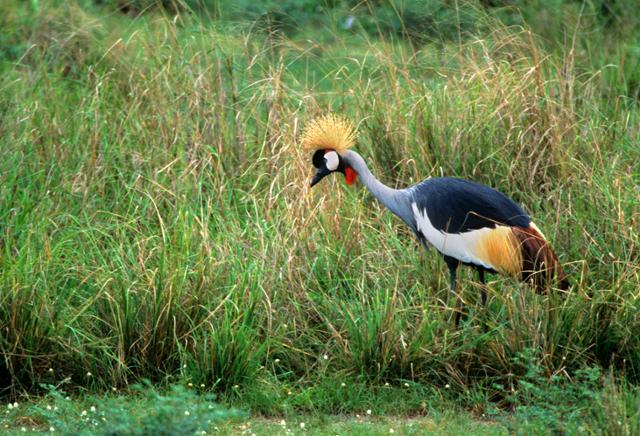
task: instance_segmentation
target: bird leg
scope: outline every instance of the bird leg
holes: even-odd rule
[[[480,282],[481,284],[481,298],[482,306],[485,307],[486,305],[487,294],[487,290],[484,270],[481,268],[477,268],[478,273]]]
[[[449,268],[450,278],[450,290],[452,294],[456,297],[456,303],[454,316],[454,320],[456,328],[460,325],[459,324],[462,312],[462,300],[458,294],[456,290],[456,271],[459,263],[457,259],[445,255],[445,260]]]

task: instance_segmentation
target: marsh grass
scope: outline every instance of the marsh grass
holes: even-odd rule
[[[0,391],[4,397],[38,391],[40,384],[68,379],[73,387],[98,392],[148,379],[160,382],[187,380],[233,397],[254,390],[249,403],[268,413],[268,402],[336,380],[357,378],[368,386],[409,383],[448,389],[462,396],[475,392],[485,400],[504,401],[504,386],[517,386],[528,372],[518,359],[527,350],[536,350],[539,377],[572,379],[578,370],[600,367],[633,384],[640,371],[640,278],[639,122],[633,74],[591,68],[596,62],[579,37],[552,51],[528,29],[507,27],[486,15],[489,32],[468,39],[416,47],[391,38],[328,31],[318,41],[283,37],[239,25],[222,31],[194,16],[150,14],[134,19],[75,4],[41,4],[35,13],[12,1],[0,6],[9,33],[23,38],[19,56],[2,60],[0,90],[0,230]],[[434,250],[423,252],[406,229],[359,187],[347,188],[336,178],[309,190],[310,161],[295,144],[305,121],[329,109],[346,114],[360,125],[358,149],[385,183],[402,187],[430,176],[462,176],[496,187],[523,204],[554,245],[574,284],[566,294],[538,295],[506,278],[491,277],[488,306],[482,310],[470,271],[462,274],[467,316],[460,329],[453,329],[444,265]],[[332,411],[342,410],[337,395],[321,395],[294,404]],[[638,47],[621,45],[613,60],[627,58]],[[611,390],[611,407],[621,414],[626,406]]]

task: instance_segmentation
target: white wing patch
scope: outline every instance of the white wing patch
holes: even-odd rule
[[[416,203],[412,203],[412,209],[417,225],[417,230],[423,234],[426,239],[442,253],[466,263],[470,263],[497,270],[497,268],[478,257],[475,252],[478,245],[493,229],[489,228],[484,228],[456,234],[450,234],[436,229],[429,220],[426,210],[422,211],[419,210]]]
[[[339,158],[336,152],[334,151],[330,151],[324,155],[324,157],[326,161],[326,166],[328,170],[334,171],[338,168],[339,162]]]

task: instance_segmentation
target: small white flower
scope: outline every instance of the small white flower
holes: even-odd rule
[[[274,361],[275,363],[279,363],[280,361],[279,357],[278,359],[277,357]]]
[[[91,372],[87,372],[86,375],[88,377],[92,377],[92,373]]]
[[[205,384],[200,384],[200,388],[205,388]]]
[[[395,433],[394,429],[392,428],[390,428],[389,431],[390,435],[391,434]]]
[[[13,409],[13,406],[10,402],[7,406],[9,410],[10,408],[10,410]]]
[[[189,388],[193,387],[193,383],[189,382],[191,383],[188,383],[188,387],[191,387]]]
[[[409,384],[405,382],[404,385],[405,387],[409,387]]]
[[[111,388],[113,392],[116,392],[117,390],[117,388],[115,387],[113,387]]]
[[[13,405],[14,408],[18,408],[19,405],[18,402],[14,402]]]
[[[26,427],[22,427],[21,430],[22,432],[26,432],[27,431]]]
[[[326,354],[324,354],[323,357],[324,360],[328,360],[328,355]]]
[[[51,405],[47,405],[46,408],[48,410],[52,410],[52,409]]]
[[[187,364],[185,364],[187,363],[183,364],[183,369],[186,369],[187,368]]]
[[[49,372],[51,373],[54,372],[53,368],[49,368],[48,371]]]
[[[280,422],[281,427],[282,426],[286,426],[286,422],[283,418]]]
[[[238,386],[237,384],[233,386],[234,389],[238,389],[239,388],[239,384]]]
[[[448,385],[447,383],[445,386],[446,389],[449,389],[450,387],[449,383]]]
[[[85,416],[87,415],[87,411],[85,410],[84,409],[81,413],[81,416]]]
[[[50,427],[49,430],[51,432],[55,432],[55,428],[54,427]]]
[[[386,383],[383,385],[388,387],[389,385],[389,383],[388,382],[384,382]]]
[[[184,414],[185,416],[189,416],[190,414],[191,413],[187,410],[185,410]]]
[[[304,429],[305,427],[305,423],[303,422],[302,421],[299,425],[301,429]]]
[[[95,406],[91,406],[90,411],[94,413],[96,412],[96,408]]]
[[[341,387],[345,387],[346,385],[343,381],[341,384]]]
[[[367,415],[371,415],[372,413],[371,409],[369,409],[366,411]]]

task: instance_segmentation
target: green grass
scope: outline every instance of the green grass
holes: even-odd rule
[[[197,397],[188,389],[175,387],[167,392],[159,393],[148,388],[124,395],[85,396],[81,399],[71,399],[56,391],[34,402],[20,403],[7,409],[5,416],[0,418],[3,434],[45,433],[78,434],[149,434],[192,435],[203,431],[209,434],[264,434],[411,434],[438,433],[447,434],[461,432],[476,434],[506,434],[508,426],[494,419],[476,418],[469,414],[439,413],[429,417],[404,417],[381,415],[369,409],[360,414],[329,416],[318,414],[301,414],[266,417],[262,416],[249,417],[240,411],[223,409],[209,399]]]
[[[374,412],[377,416],[427,414],[467,410],[472,421],[490,412],[547,429],[601,428],[624,433],[638,427],[636,384],[640,375],[640,235],[640,156],[636,58],[639,36],[631,25],[610,33],[589,10],[577,20],[574,6],[562,6],[565,31],[539,36],[526,28],[504,26],[492,13],[480,9],[472,36],[427,42],[363,28],[343,32],[337,15],[325,14],[322,26],[291,35],[269,34],[247,23],[210,21],[194,14],[164,15],[156,11],[135,18],[84,2],[8,2],[0,7],[0,237],[0,396],[8,402],[46,393],[45,385],[59,385],[80,400],[148,380],[160,386],[191,383],[204,392],[216,392],[221,402],[270,417],[302,413],[320,416]],[[330,110],[346,114],[359,124],[358,149],[381,179],[392,186],[406,186],[432,175],[462,176],[494,186],[522,203],[553,244],[574,283],[568,294],[539,295],[507,278],[492,277],[487,308],[480,308],[478,290],[469,271],[461,275],[468,318],[455,330],[444,265],[435,250],[424,252],[404,225],[375,202],[362,186],[348,187],[335,177],[310,190],[311,162],[295,143],[307,119]]]
[[[358,392],[363,395],[343,395],[344,413],[330,415],[316,410],[303,412],[292,406],[304,393],[299,391],[288,395],[289,400],[274,401],[274,405],[284,407],[280,413],[266,415],[255,413],[251,416],[244,410],[221,406],[211,394],[198,393],[198,387],[190,384],[158,390],[149,384],[97,395],[92,394],[70,397],[58,388],[49,387],[47,395],[30,398],[3,406],[0,423],[3,434],[51,434],[144,435],[167,434],[175,435],[212,434],[426,434],[558,434],[635,434],[638,430],[640,390],[608,384],[602,392],[591,391],[584,386],[592,386],[593,380],[568,386],[552,386],[549,390],[533,383],[523,382],[513,396],[535,396],[510,412],[493,406],[485,410],[464,410],[452,396],[434,395],[435,391],[427,392],[421,385],[368,387],[362,384],[348,384],[341,390]],[[317,391],[330,396],[332,388],[326,385]],[[242,396],[245,388],[235,388]]]

